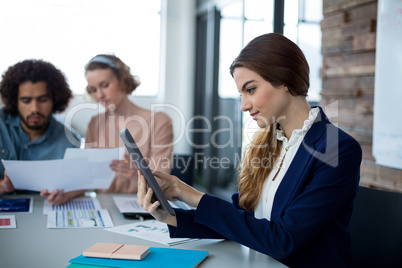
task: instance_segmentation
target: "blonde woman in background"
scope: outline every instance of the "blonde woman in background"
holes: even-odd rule
[[[128,128],[136,142],[143,155],[148,161],[150,168],[164,172],[169,173],[171,168],[173,140],[172,120],[164,113],[160,112],[154,113],[149,110],[141,108],[130,101],[129,96],[140,84],[138,78],[132,75],[128,66],[120,59],[113,55],[109,55],[101,54],[96,56],[89,61],[85,67],[85,75],[88,83],[87,88],[88,93],[98,102],[105,107],[105,112],[92,117],[89,123],[85,138],[86,148],[103,148],[124,147],[119,135],[120,130]],[[109,189],[101,191],[104,192],[112,192],[137,193],[137,170],[130,157],[126,151],[125,160],[114,160],[110,166],[117,173]]]

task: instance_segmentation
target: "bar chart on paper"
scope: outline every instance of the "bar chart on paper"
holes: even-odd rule
[[[48,216],[47,223],[47,228],[99,228],[112,227],[114,226],[109,213],[108,210],[102,208],[98,199],[96,198],[78,198],[67,201],[65,204],[56,206],[52,205],[45,200],[43,208],[43,214]]]
[[[44,203],[43,210],[43,214],[46,215],[51,211],[63,211],[70,210],[68,211],[77,210],[100,210],[101,206],[99,200],[95,198],[75,198],[77,199],[72,199],[68,201],[64,204],[63,205],[55,206],[51,204],[45,200]]]
[[[53,211],[49,212],[48,217],[47,224],[47,228],[98,228],[113,227],[113,223],[109,214],[105,208],[100,210],[75,210]]]

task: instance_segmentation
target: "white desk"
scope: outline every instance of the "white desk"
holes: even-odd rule
[[[39,196],[34,196],[34,208],[33,213],[15,213],[17,229],[0,229],[0,266],[6,268],[39,267],[37,268],[50,267],[55,268],[69,266],[69,260],[81,254],[86,249],[98,242],[120,243],[145,245],[153,247],[167,247],[163,245],[144,240],[99,229],[46,229],[47,216],[43,215],[43,198]],[[224,241],[218,242],[205,239],[187,243],[172,247],[172,248],[189,249],[209,251],[208,257],[201,263],[200,267],[251,267],[255,268],[262,267],[286,267],[275,259],[250,249],[232,241]],[[112,199],[113,194],[102,194],[97,196],[101,203],[102,208],[108,209],[115,226],[132,223],[135,221],[125,219],[118,211]],[[27,197],[22,195],[12,197]]]

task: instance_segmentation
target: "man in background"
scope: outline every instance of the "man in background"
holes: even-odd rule
[[[40,160],[63,159],[66,148],[79,147],[80,141],[79,135],[65,126],[54,118],[53,114],[64,111],[72,97],[72,93],[62,72],[50,63],[40,60],[25,60],[12,66],[4,73],[0,82],[0,94],[4,105],[0,110],[0,159],[13,160]],[[0,163],[0,194],[11,192],[15,190],[1,162]],[[56,203],[62,203],[67,200],[55,200],[60,196],[67,197],[56,190],[47,196],[47,199]]]

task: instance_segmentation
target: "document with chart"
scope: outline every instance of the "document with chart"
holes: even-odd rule
[[[77,198],[69,200],[64,204],[62,205],[55,206],[44,200],[43,214],[48,216],[47,223],[47,228],[101,228],[112,227],[114,226],[109,213],[108,210],[102,208],[98,199],[96,198]]]
[[[100,210],[75,210],[53,211],[49,212],[48,217],[47,224],[47,228],[101,228],[112,227],[114,226],[109,213],[105,208]]]
[[[169,238],[169,232],[168,228],[166,224],[155,220],[147,220],[143,221],[125,225],[118,226],[113,228],[105,229],[105,230],[125,235],[131,236],[161,244],[169,246],[172,246],[197,240],[199,239],[187,238]]]
[[[55,206],[44,200],[43,211],[43,215],[47,215],[52,211],[57,211],[78,210],[98,210],[102,209],[100,204],[99,199],[95,198],[84,197],[82,198],[76,198],[68,200],[67,202],[62,205]]]

